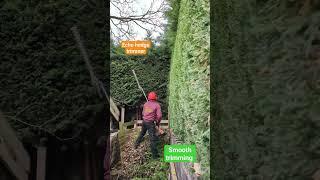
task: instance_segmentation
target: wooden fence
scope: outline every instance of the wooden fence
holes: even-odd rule
[[[114,118],[118,121],[120,120],[120,112],[118,108],[114,102],[111,96],[110,97],[109,101],[110,103],[110,111]]]

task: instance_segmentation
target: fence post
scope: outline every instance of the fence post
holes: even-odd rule
[[[125,130],[124,127],[125,113],[125,108],[123,107],[121,107],[121,125],[123,130]]]
[[[121,121],[124,125],[124,121],[125,117],[124,118],[125,114],[125,108],[123,107],[121,107]]]
[[[137,120],[134,120],[134,129],[138,128],[137,127]]]

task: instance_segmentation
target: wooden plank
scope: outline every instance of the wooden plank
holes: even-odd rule
[[[160,124],[168,124],[168,120],[161,120]],[[143,120],[135,120],[138,124],[142,124]]]
[[[22,144],[17,137],[14,131],[4,117],[0,111],[0,135],[3,139],[7,145],[7,149],[8,148],[10,153],[14,154],[14,156],[19,165],[22,165],[22,169],[23,168],[28,172],[30,172],[30,159],[29,155],[25,150]]]
[[[110,104],[114,109],[116,113],[116,114],[120,114],[120,111],[114,102],[111,96],[110,98]]]
[[[168,127],[163,125],[162,125],[159,127],[163,130],[168,129]],[[141,126],[136,126],[137,129],[141,129],[143,127]]]
[[[314,180],[320,180],[320,169],[318,170],[314,173],[312,177],[313,179]]]
[[[160,127],[163,129],[168,129],[169,127],[168,120],[162,120],[160,123]],[[143,121],[141,120],[135,120],[136,123],[134,124],[134,128],[141,128],[142,124]]]
[[[126,127],[131,126],[135,124],[135,121],[132,121],[124,123],[125,128]]]
[[[121,120],[122,124],[124,124],[125,116],[125,108],[123,107],[121,107]]]
[[[195,163],[194,162],[193,167],[195,171],[195,173],[197,177],[201,175],[202,174],[201,171],[200,163]]]
[[[161,120],[160,125],[163,125],[168,124],[168,120]],[[137,125],[141,125],[143,121],[144,120],[135,120]]]
[[[114,118],[118,121],[119,121],[119,117],[111,107],[110,106],[110,111]]]
[[[7,148],[3,142],[0,142],[0,158],[5,166],[6,166],[11,174],[18,180],[28,180],[28,175],[27,173],[22,167],[18,166],[17,162],[16,162],[11,158]]]
[[[120,111],[114,102],[111,96],[110,99],[110,106],[113,110],[118,116],[120,115]]]
[[[137,125],[137,120],[133,120],[134,124],[134,129],[137,128],[138,124]]]
[[[159,123],[162,124],[168,124],[168,120],[163,120]]]
[[[37,147],[37,169],[36,173],[37,171],[36,179],[39,180],[45,180],[46,174],[46,147],[42,146],[38,146],[40,147]]]
[[[118,121],[119,121],[119,117],[120,115],[116,113],[115,109],[110,105],[110,111],[114,118]]]
[[[120,112],[118,108],[114,102],[111,96],[110,96],[109,100],[110,106],[110,111],[113,116],[114,116],[117,121],[119,121],[120,113]]]
[[[118,113],[116,113],[115,109],[110,106],[110,111],[117,121],[119,121],[120,114]]]
[[[167,123],[160,123],[160,127],[164,129],[168,129],[169,128]],[[140,128],[142,126],[142,122],[139,122],[135,123],[135,126]]]
[[[120,134],[124,135],[125,131],[126,127],[125,129],[124,122],[124,118],[125,110],[122,106],[121,109],[121,117],[120,115],[121,121],[120,119],[119,126]]]

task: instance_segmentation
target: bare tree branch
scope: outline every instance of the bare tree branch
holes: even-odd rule
[[[111,34],[113,39],[121,39],[125,38],[129,39],[137,33],[133,30],[141,30],[146,32],[154,32],[159,33],[164,30],[164,23],[165,21],[163,13],[167,10],[168,6],[166,0],[152,0],[150,6],[143,12],[136,12],[137,7],[133,5],[137,2],[133,0],[111,0],[110,4],[111,8],[110,25],[111,23]]]

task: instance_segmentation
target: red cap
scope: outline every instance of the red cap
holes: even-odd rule
[[[148,95],[148,100],[157,100],[157,94],[154,92],[150,92]]]

